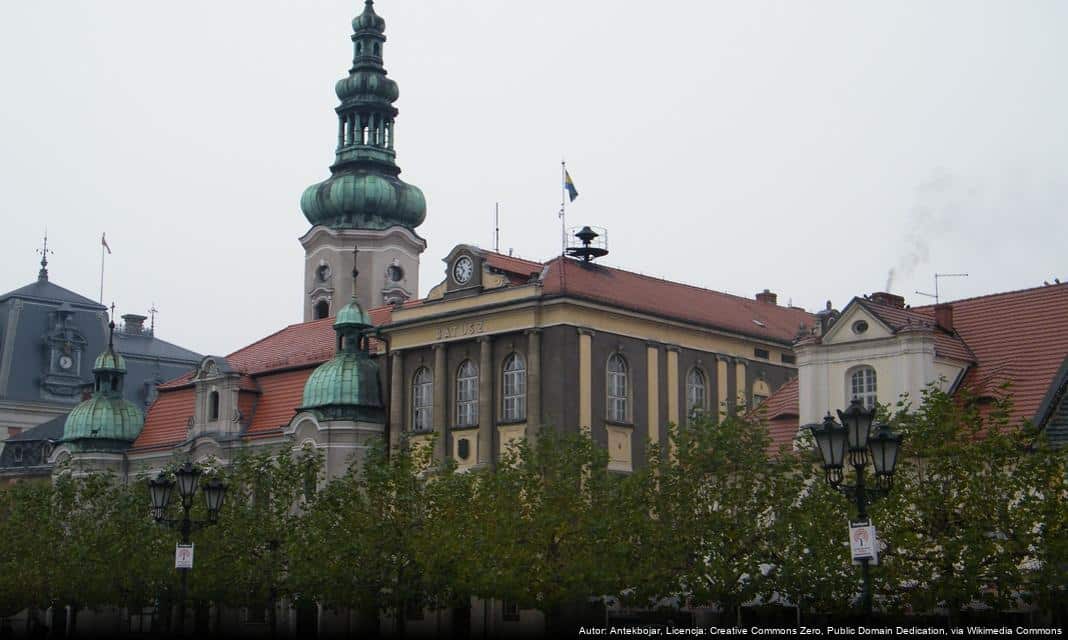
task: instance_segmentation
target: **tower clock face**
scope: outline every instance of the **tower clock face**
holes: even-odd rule
[[[472,259],[468,256],[462,256],[454,262],[453,269],[453,277],[458,284],[467,284],[472,278],[474,270],[474,265]]]
[[[70,356],[64,355],[59,358],[58,363],[61,368],[65,370],[69,370],[73,364],[73,360]]]

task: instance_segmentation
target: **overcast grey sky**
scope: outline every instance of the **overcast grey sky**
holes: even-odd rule
[[[891,267],[897,271],[890,288],[920,305],[935,272],[970,272],[970,278],[942,281],[943,295],[954,298],[1039,285],[1055,276],[1064,279],[1068,190],[1068,2],[828,2],[545,0],[536,3],[499,0],[380,0],[375,7],[387,22],[386,68],[400,86],[397,150],[403,179],[422,188],[428,201],[420,295],[443,278],[442,259],[457,242],[492,247],[494,201],[501,201],[502,249],[543,260],[559,250],[560,159],[564,156],[581,195],[569,209],[569,223],[608,227],[611,265],[747,296],[767,287],[810,311],[885,287]],[[159,306],[158,336],[205,353],[227,353],[301,318],[302,250],[296,239],[309,228],[298,207],[303,188],[326,177],[336,141],[334,82],[345,75],[351,60],[350,21],[363,4],[357,0],[72,0],[60,2],[5,2],[0,10],[0,50],[4,99],[0,109],[0,292],[26,284],[36,277],[39,240],[48,226],[53,282],[97,298],[101,231],[111,244],[104,296],[124,314]]]

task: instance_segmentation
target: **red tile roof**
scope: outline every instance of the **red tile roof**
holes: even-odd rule
[[[598,264],[584,265],[575,260],[561,257],[549,262],[543,280],[543,295],[563,295],[604,303],[654,315],[682,320],[708,327],[791,345],[802,323],[810,328],[816,321],[815,317],[802,309],[781,306],[639,274]]]
[[[975,355],[978,363],[965,377],[963,384],[981,394],[994,395],[1002,382],[1009,381],[1014,404],[1012,420],[1032,419],[1060,366],[1068,354],[1068,283],[1064,283],[961,300],[952,302],[954,328]],[[933,314],[933,306],[916,309]]]
[[[248,424],[246,436],[267,433],[287,423],[300,405],[304,383],[315,367],[333,356],[336,342],[332,317],[289,326],[228,355],[226,359],[232,368],[241,372],[239,402],[243,423]],[[147,413],[143,430],[133,448],[140,449],[173,445],[184,441],[187,436],[187,419],[195,413],[195,391],[191,385],[194,373],[190,373],[159,386],[160,396]],[[381,307],[368,311],[374,325],[389,323],[392,307]]]
[[[960,385],[982,396],[1001,396],[1001,385],[1008,383],[1013,402],[1010,418],[1015,424],[1026,419],[1035,419],[1040,405],[1068,355],[1068,283],[994,294],[951,302],[955,337],[936,327],[936,351],[973,362]],[[863,305],[896,329],[918,322],[934,323],[934,306],[900,309],[861,300]],[[793,415],[797,414],[797,390],[785,385],[767,400],[769,417],[774,417],[772,406],[792,405]],[[786,434],[776,432],[780,442]],[[778,407],[782,415],[788,414]]]
[[[968,362],[975,362],[975,356],[958,335],[954,335],[936,325],[933,307],[924,307],[912,309],[907,309],[881,304],[859,298],[855,300],[863,307],[879,318],[896,332],[912,328],[931,329],[934,340],[936,355]]]
[[[190,387],[165,391],[161,391],[158,398],[150,407],[146,415],[144,428],[132,446],[132,450],[145,449],[182,442],[186,439],[189,418],[195,414],[195,389]]]
[[[482,250],[483,257],[489,267],[507,274],[512,285],[519,285],[527,283],[533,277],[537,277],[545,267],[542,263],[505,255],[495,252]]]
[[[799,423],[798,418],[799,386],[797,378],[793,378],[778,389],[757,409],[758,416],[766,421],[771,441],[769,453],[777,452],[781,445],[790,446],[797,433]]]
[[[268,374],[257,379],[263,392],[259,403],[247,432],[252,433],[274,430],[287,424],[301,404],[305,383],[316,367],[312,366],[300,369]]]

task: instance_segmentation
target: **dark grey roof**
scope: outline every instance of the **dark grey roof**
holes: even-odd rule
[[[105,310],[106,306],[46,280],[39,279],[33,283],[7,293],[0,295],[0,302],[13,298],[44,301],[52,303],[57,302],[67,302],[73,305],[77,305],[94,309]]]
[[[108,341],[107,310],[102,305],[43,279],[0,296],[0,398],[8,401],[38,403],[59,407],[72,407],[80,401],[82,387],[93,383],[92,365],[96,357],[106,349]],[[128,361],[123,397],[145,408],[155,397],[155,384],[181,376],[197,365],[201,358],[199,354],[155,337],[148,331],[138,334],[115,330],[115,347]],[[59,346],[74,359],[74,366],[63,370],[56,365]],[[60,317],[68,319],[58,324]]]
[[[4,441],[10,443],[21,442],[52,440],[57,441],[62,438],[67,415],[65,414],[36,426],[10,438]]]
[[[190,369],[201,360],[202,355],[155,337],[151,333],[133,334],[123,333],[116,331],[114,338],[117,351],[128,359],[137,357],[149,359],[159,358],[163,360],[180,361],[188,364]]]

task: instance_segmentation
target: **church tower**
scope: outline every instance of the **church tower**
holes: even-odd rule
[[[366,0],[363,12],[353,20],[354,61],[347,77],[337,82],[336,93],[341,102],[337,108],[338,128],[336,156],[329,179],[305,189],[300,206],[312,227],[300,240],[305,250],[304,321],[335,316],[342,305],[356,295],[364,309],[417,297],[419,257],[427,244],[414,230],[425,219],[426,205],[421,190],[400,180],[394,150],[396,109],[393,105],[399,95],[397,83],[388,78],[383,63],[385,21],[375,13],[372,0]],[[357,295],[347,274],[356,268],[366,276],[365,284]],[[359,245],[358,265],[353,264],[355,257],[347,248]]]

